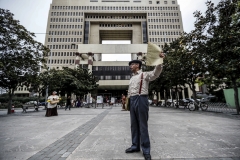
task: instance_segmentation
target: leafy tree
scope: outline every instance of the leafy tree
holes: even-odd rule
[[[87,71],[89,70],[79,67],[75,69],[67,68],[63,68],[63,70],[58,70],[52,69],[47,73],[48,72],[44,73],[43,71],[43,74],[47,74],[47,82],[45,79],[43,85],[48,86],[48,90],[51,91],[55,90],[61,93],[61,95],[65,95],[65,93],[69,95],[72,93],[76,94],[77,95],[82,95],[88,92],[95,90],[98,86],[96,83],[97,81],[93,75],[92,74]]]
[[[206,64],[204,56],[204,51],[201,47],[201,35],[200,35],[196,32],[193,32],[189,33],[185,33],[181,35],[178,39],[169,45],[165,45],[164,49],[167,54],[167,56],[164,62],[166,66],[167,74],[166,72],[167,78],[170,82],[169,86],[175,86],[176,90],[180,84],[180,86],[185,86],[185,84],[188,84],[193,93],[193,98],[196,99],[196,81],[200,75],[206,72]]]
[[[206,2],[207,8],[204,16],[201,12],[196,12],[195,16],[197,19],[195,25],[198,32],[203,36],[207,37],[202,45],[204,44],[206,46],[202,47],[205,51],[206,58],[205,58],[208,65],[208,70],[211,75],[218,79],[222,79],[226,78],[230,81],[232,86],[233,86],[235,103],[237,110],[238,115],[240,111],[237,88],[239,85],[237,82],[240,77],[240,42],[240,2],[236,0],[221,0],[216,6],[210,1]]]
[[[73,92],[74,93],[77,95],[82,95],[88,92],[92,91],[98,87],[97,83],[96,85],[97,80],[88,70],[80,67],[79,67],[75,69],[65,68],[64,69],[65,72],[72,76],[72,80],[73,80],[71,84],[72,85],[71,89],[67,88],[66,89],[68,92],[69,93]],[[70,81],[65,81],[65,83],[68,83]]]
[[[177,39],[177,40],[173,42],[169,45],[165,44],[164,49],[164,50],[167,54],[166,59],[165,57],[164,63],[165,67],[164,67],[166,79],[168,79],[169,83],[169,88],[172,92],[171,93],[175,95],[178,104],[178,97],[179,97],[178,93],[178,89],[182,88],[179,86],[185,86],[187,74],[184,69],[185,61],[182,57],[182,55],[185,50],[185,48],[181,45],[180,44],[180,40],[182,39]]]
[[[0,87],[4,88],[8,90],[9,99],[8,108],[8,114],[12,113],[11,112],[12,101],[12,97],[14,93],[18,86],[23,84],[29,80],[32,76],[38,74],[39,70],[39,65],[41,62],[45,62],[44,57],[49,50],[42,44],[34,40],[34,33],[29,32],[24,26],[20,25],[19,21],[13,18],[14,15],[8,10],[0,9],[0,57],[1,61],[0,62]]]
[[[48,71],[43,71],[45,72],[42,72],[39,74],[35,76],[31,79],[29,81],[29,91],[32,92],[32,91],[36,93],[38,93],[37,102],[39,102],[41,95],[43,95],[46,90],[46,89],[48,85],[49,74]],[[37,104],[38,106],[38,103]]]

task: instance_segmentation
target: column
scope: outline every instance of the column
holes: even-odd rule
[[[75,62],[75,68],[77,68],[79,66],[80,62],[80,56],[79,58],[80,54],[80,52],[79,54],[78,52],[74,54],[76,55]]]
[[[142,60],[144,58],[142,57],[143,53],[142,52],[138,52],[140,53],[137,53],[137,58],[138,60]]]
[[[89,72],[92,72],[93,60],[93,56],[94,54],[90,52],[88,54],[88,66]]]
[[[161,96],[159,91],[158,93],[158,97],[159,97],[158,101],[161,101]]]

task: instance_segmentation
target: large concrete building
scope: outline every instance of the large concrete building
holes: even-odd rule
[[[47,64],[49,68],[61,69],[65,67],[73,68],[80,65],[89,69],[89,71],[99,78],[99,85],[98,94],[102,94],[112,96],[119,96],[123,93],[126,94],[130,77],[128,62],[124,61],[102,61],[102,54],[122,54],[131,53],[131,59],[141,59],[147,53],[147,42],[151,42],[158,45],[159,47],[163,47],[164,43],[170,43],[178,38],[183,29],[181,13],[177,0],[52,0],[50,7],[47,26],[47,32],[45,41],[45,45],[52,49],[49,55]],[[131,44],[113,45],[101,43],[105,40],[129,40]]]

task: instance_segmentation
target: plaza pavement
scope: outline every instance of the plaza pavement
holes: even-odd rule
[[[130,117],[129,111],[121,111],[121,105],[108,106],[93,108],[73,108],[70,110],[58,109],[59,116],[49,117],[45,117],[45,111],[41,108],[39,113],[29,109],[27,114],[15,109],[16,113],[10,115],[6,115],[6,111],[0,110],[0,160],[55,160],[85,160],[92,159],[96,160],[105,159],[137,159],[141,160],[143,157],[141,152],[128,154],[125,153],[125,149],[131,146]],[[188,110],[160,107],[150,107],[149,117],[149,130],[151,145],[151,151],[152,159],[171,160],[240,160],[240,116],[236,115],[210,112],[196,111],[192,112]]]

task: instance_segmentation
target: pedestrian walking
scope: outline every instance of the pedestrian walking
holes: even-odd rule
[[[53,116],[58,116],[57,107],[57,103],[58,103],[60,99],[59,96],[55,95],[58,93],[55,91],[54,91],[51,93],[53,94],[48,97],[48,101],[46,102],[48,102],[47,106],[46,115],[44,116],[48,117]]]
[[[141,68],[142,62],[138,60],[133,60],[129,62],[130,69],[132,73],[132,76],[129,83],[128,94],[129,99],[130,97],[130,110],[131,128],[132,146],[124,151],[127,153],[139,152],[141,147],[145,160],[151,160],[150,149],[150,142],[148,130],[148,115],[149,109],[148,96],[148,92],[149,82],[154,80],[159,76],[162,71],[162,66],[161,64],[157,65],[153,71],[146,72],[142,72]],[[161,53],[158,55],[162,58],[166,57]]]
[[[71,101],[71,97],[69,96],[68,95],[67,100],[65,108],[65,112],[69,107],[69,110],[71,110],[71,105],[72,105]]]
[[[126,111],[125,105],[126,103],[126,98],[124,94],[122,94],[122,100],[121,98],[122,104],[122,111]]]
[[[77,97],[76,103],[76,107],[79,108],[80,108],[81,104],[81,102],[80,97]]]

